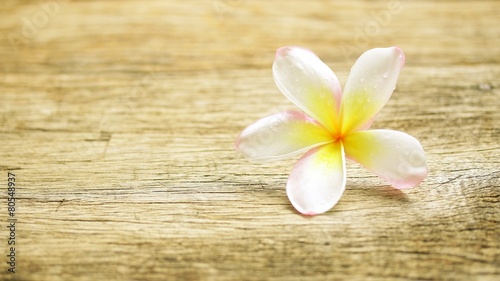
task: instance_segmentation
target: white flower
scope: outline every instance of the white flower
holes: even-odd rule
[[[345,189],[346,180],[345,157],[360,163],[395,187],[401,189],[417,186],[428,174],[423,148],[418,141],[406,133],[390,130],[368,130],[374,118],[390,98],[405,60],[402,50],[396,47],[371,49],[360,56],[352,68],[342,94],[338,80],[332,70],[310,51],[299,47],[284,47],[277,50],[276,56],[273,66],[273,76],[278,87],[285,96],[303,111],[284,111],[259,120],[245,129],[237,138],[234,147],[245,156],[254,161],[266,162],[286,158],[306,151],[292,170],[287,183],[287,194],[293,206],[302,214],[313,215],[328,211],[338,202]]]

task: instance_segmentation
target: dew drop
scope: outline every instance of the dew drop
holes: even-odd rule
[[[492,85],[487,83],[482,83],[478,84],[478,86],[479,90],[486,91],[488,91],[492,89]]]
[[[360,81],[363,82],[364,82],[364,78],[361,78]]]
[[[388,76],[387,72],[386,74],[385,72],[383,75],[383,78],[387,78]]]

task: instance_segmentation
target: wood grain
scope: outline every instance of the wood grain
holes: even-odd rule
[[[0,8],[0,115],[1,225],[0,280],[498,280],[500,276],[499,186],[500,118],[500,26],[498,1],[248,1],[61,1],[5,1]],[[311,218],[298,215],[284,194],[287,177],[296,159],[263,165],[250,164],[232,149],[236,134],[256,119],[294,106],[280,94],[272,79],[271,66],[276,48],[287,45],[300,45],[312,49],[336,72],[342,85],[354,60],[368,48],[398,45],[406,52],[406,63],[393,96],[378,117],[373,127],[402,130],[418,138],[426,150],[431,174],[418,188],[396,191],[356,163],[348,163],[347,190],[338,205],[325,214]],[[16,274],[8,273],[7,172],[17,174]]]

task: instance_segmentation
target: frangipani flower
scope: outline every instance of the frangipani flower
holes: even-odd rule
[[[278,87],[285,96],[303,111],[286,111],[263,118],[244,129],[235,141],[235,148],[245,156],[254,161],[267,162],[287,158],[297,154],[307,152],[298,160],[289,177],[286,188],[287,194],[293,206],[302,214],[313,215],[328,211],[337,203],[345,190],[346,180],[345,156],[361,164],[396,188],[401,189],[417,186],[428,174],[423,148],[415,138],[405,133],[391,130],[368,130],[374,118],[391,96],[405,60],[402,50],[397,47],[371,49],[360,56],[352,68],[343,92],[335,75],[330,68],[309,50],[298,47],[283,47],[277,50],[273,68],[273,77]]]

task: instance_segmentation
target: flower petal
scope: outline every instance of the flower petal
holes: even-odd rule
[[[332,208],[340,199],[345,189],[346,180],[345,169],[345,160],[343,148],[341,142],[337,142],[315,148],[306,153],[297,163],[290,174],[287,184],[287,194],[292,204],[301,214],[312,215],[323,213]]]
[[[363,127],[366,128],[374,117],[383,107],[390,98],[395,87],[400,71],[404,65],[405,59],[404,55],[401,49],[397,47],[392,47],[388,48],[378,48],[369,50],[360,56],[352,68],[344,88],[344,94],[342,100],[341,116],[342,122],[342,134],[344,135],[349,132],[358,130]]]
[[[296,111],[285,111],[261,119],[247,127],[237,138],[235,144],[235,148],[245,156],[254,161],[261,162],[267,162],[275,160],[283,159],[301,152],[304,152],[314,147],[332,142],[332,138],[329,132],[316,121],[304,113]]]
[[[277,50],[275,60],[273,66],[273,75],[275,82],[282,93],[291,101],[302,110],[315,119],[332,133],[337,133],[341,98],[342,92],[337,78],[330,68],[325,64],[311,51],[300,47],[283,47]]]
[[[348,157],[363,165],[395,187],[400,189],[413,187],[417,185],[427,176],[428,172],[424,151],[418,140],[411,136],[402,132],[390,130],[366,130],[352,133],[345,137],[343,141],[344,146],[347,157]]]

